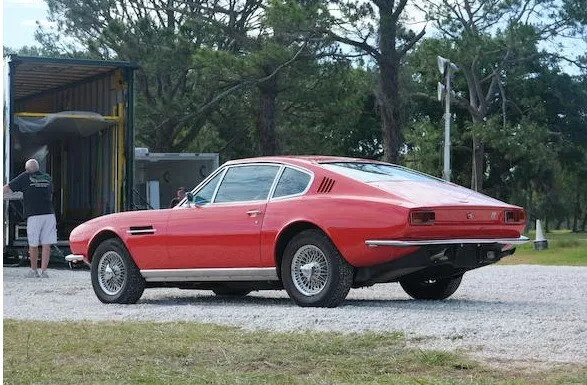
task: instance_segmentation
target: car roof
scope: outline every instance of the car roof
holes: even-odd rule
[[[311,165],[318,165],[319,163],[336,162],[368,162],[383,163],[378,161],[366,159],[334,156],[316,155],[290,155],[286,156],[272,156],[249,158],[233,160],[226,162],[227,165],[239,164],[256,163],[266,162],[271,163],[284,163],[296,165],[302,165],[306,164]]]

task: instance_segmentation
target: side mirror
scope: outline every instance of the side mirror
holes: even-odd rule
[[[192,192],[187,192],[186,195],[186,199],[188,203],[188,207],[192,207],[192,205],[197,208],[202,207],[196,201],[196,197],[194,196]]]

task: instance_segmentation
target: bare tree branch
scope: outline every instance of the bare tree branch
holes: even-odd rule
[[[410,49],[425,35],[426,31],[425,27],[424,27],[421,32],[416,35],[408,42],[402,47],[399,53],[400,58],[401,57],[405,56]]]
[[[378,61],[381,59],[381,55],[379,51],[364,41],[357,41],[338,35],[331,31],[329,31],[328,34],[331,38],[341,43],[353,46],[353,47],[361,49],[371,55],[374,59]]]

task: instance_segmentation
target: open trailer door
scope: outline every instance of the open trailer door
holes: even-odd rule
[[[8,119],[5,123],[5,161],[4,178],[6,182],[24,171],[24,161],[33,157],[39,161],[42,170],[52,176],[54,187],[53,199],[57,220],[59,246],[67,249],[69,234],[75,226],[94,217],[133,208],[134,139],[134,72],[137,67],[135,63],[74,59],[27,57],[13,55],[7,60],[8,82],[5,110]],[[26,224],[22,215],[22,202],[16,195],[5,201],[4,229],[5,233],[5,251],[26,250]]]

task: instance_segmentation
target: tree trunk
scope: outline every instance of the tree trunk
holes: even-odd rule
[[[175,137],[175,132],[178,123],[176,118],[168,118],[155,133],[153,140],[149,139],[144,140],[147,145],[152,152],[174,152],[175,150],[173,145],[173,141]]]
[[[397,21],[393,16],[394,1],[386,0],[378,3],[380,13],[379,28],[379,44],[381,55],[378,61],[379,67],[379,83],[378,102],[380,107],[381,117],[381,125],[383,141],[384,160],[393,163],[398,163],[399,159],[399,152],[401,144],[401,130],[400,109],[401,105],[399,95],[399,72],[400,58],[396,48],[397,28],[398,28]]]
[[[471,189],[475,191],[482,191],[483,187],[483,179],[485,170],[484,155],[484,148],[485,144],[478,139],[475,135],[473,135],[472,152],[472,164],[471,185]]]
[[[573,219],[572,232],[578,232],[578,224],[580,213],[580,191],[578,188],[576,194],[574,207],[573,214]]]
[[[398,76],[398,68],[394,64],[380,65],[380,88],[378,94],[378,102],[380,107],[381,119],[381,127],[383,140],[384,160],[388,162],[395,163],[399,163],[399,152],[401,144],[401,136],[400,132],[401,128],[400,115],[400,108]]]
[[[259,101],[260,105],[257,123],[257,128],[259,143],[259,147],[261,155],[275,155],[278,153],[275,129],[275,115],[277,92],[277,77],[275,76],[258,86],[260,92]]]

